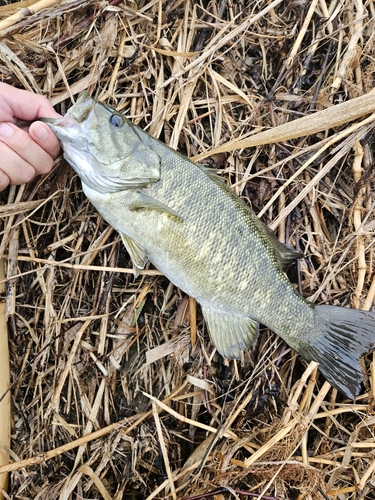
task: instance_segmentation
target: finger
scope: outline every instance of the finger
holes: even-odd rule
[[[61,150],[59,141],[55,134],[51,130],[48,126],[41,122],[37,121],[30,125],[29,129],[29,133],[33,140],[47,152],[52,158],[56,159],[60,154]]]
[[[0,141],[0,170],[1,172],[0,177],[1,189],[5,189],[9,184],[14,184],[19,185],[28,182],[33,179],[36,174],[36,172],[32,165],[27,162],[5,144]]]
[[[34,169],[34,175],[48,173],[52,168],[53,164],[53,160],[50,154],[37,144],[27,132],[10,123],[0,123],[0,141],[4,144],[24,161],[29,167]],[[12,170],[12,165],[4,165],[4,160],[0,155],[0,168],[9,175]],[[30,168],[26,168],[25,174],[29,172]],[[13,182],[13,177],[10,176]]]
[[[1,170],[0,171],[0,191],[3,191],[10,183],[11,182],[8,176]]]
[[[16,88],[4,83],[0,83],[0,121],[12,121],[13,116],[23,120],[32,120],[36,118],[45,117],[55,118],[59,116],[49,102],[44,96]]]

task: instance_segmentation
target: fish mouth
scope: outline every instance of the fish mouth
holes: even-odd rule
[[[90,115],[94,108],[95,102],[85,90],[76,102],[67,112],[64,116],[57,118],[40,118],[39,120],[47,124],[51,130],[55,133],[60,140],[65,140],[78,134],[79,129],[79,125],[83,123]]]
[[[76,126],[77,125],[77,121],[72,117],[68,115],[58,118],[39,118],[38,121],[42,121],[42,122],[47,124],[52,131],[57,135],[59,136],[64,128]]]

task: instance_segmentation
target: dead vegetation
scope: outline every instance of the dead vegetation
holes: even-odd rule
[[[6,269],[6,296],[11,368],[12,433],[9,465],[1,466],[0,472],[11,472],[7,499],[230,499],[375,499],[375,364],[373,353],[364,358],[365,384],[355,403],[344,399],[319,376],[315,363],[307,364],[270,331],[263,330],[257,345],[238,362],[225,363],[214,351],[197,305],[150,266],[134,281],[129,259],[116,232],[107,226],[83,196],[78,177],[61,159],[50,176],[1,193],[1,257]],[[256,1],[206,0],[97,1],[43,0],[0,3],[0,67],[2,81],[46,95],[62,114],[84,89],[119,109],[140,127],[190,156],[215,154],[206,160],[276,230],[278,237],[303,251],[307,257],[291,275],[304,296],[314,301],[368,309],[373,306],[375,287],[373,236],[374,183],[373,136],[375,97],[369,96],[363,108],[353,100],[369,93],[374,86],[375,59],[375,3],[371,0]],[[290,122],[289,134],[262,142],[253,135]],[[306,115],[312,128],[301,137],[293,121]],[[335,105],[354,102],[355,114],[341,110],[335,122]],[[332,128],[327,129],[315,112],[323,110]]]

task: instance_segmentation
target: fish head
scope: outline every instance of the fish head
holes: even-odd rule
[[[45,118],[43,120],[57,136],[61,143],[65,158],[71,165],[80,177],[83,183],[93,189],[102,193],[121,191],[127,189],[138,189],[147,187],[160,180],[161,159],[145,142],[138,129],[129,121],[114,109],[90,97],[88,93],[84,92],[77,101],[67,112],[63,117],[55,119]]]

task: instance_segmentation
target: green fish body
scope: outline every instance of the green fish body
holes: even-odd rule
[[[237,197],[227,185],[208,171],[144,132],[114,110],[84,94],[62,119],[45,119],[61,141],[65,157],[81,178],[84,192],[106,221],[119,232],[136,268],[142,269],[149,259],[172,282],[199,302],[215,346],[222,355],[229,358],[238,358],[241,352],[255,341],[260,323],[264,324],[279,335],[306,359],[319,362],[321,371],[332,385],[350,398],[354,398],[359,392],[363,375],[359,363],[359,357],[372,348],[375,342],[375,315],[369,312],[331,306],[316,306],[299,295],[287,279],[283,271],[300,255],[279,242],[275,236],[244,202]]]

